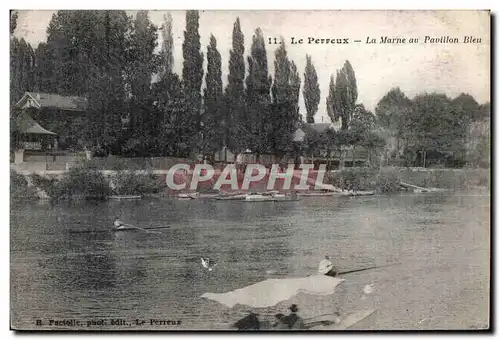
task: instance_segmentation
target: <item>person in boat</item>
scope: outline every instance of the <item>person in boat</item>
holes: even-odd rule
[[[276,320],[274,324],[272,324],[272,328],[275,330],[283,330],[288,329],[288,325],[286,323],[284,319],[285,317],[285,315],[281,313],[279,313],[275,315],[275,318]]]
[[[252,313],[250,313],[250,314],[239,320],[233,325],[238,331],[253,330],[259,330],[260,328],[260,322],[258,316],[258,314]]]
[[[298,311],[298,307],[296,304],[292,304],[289,308],[290,312],[290,314],[286,316],[285,316],[281,319],[283,323],[287,326],[288,326],[288,329],[295,330],[301,329],[305,329],[303,320],[298,314],[297,316]]]
[[[115,228],[115,229],[124,228],[125,226],[125,224],[124,223],[120,221],[118,217],[116,217],[113,223],[113,224]]]
[[[336,268],[334,267],[332,262],[330,256],[327,255],[320,263],[318,267],[318,273],[329,276],[334,277],[336,277],[338,272]]]

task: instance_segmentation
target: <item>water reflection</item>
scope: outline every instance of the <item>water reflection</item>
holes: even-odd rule
[[[188,328],[211,328],[227,320],[227,310],[216,303],[199,298],[205,292],[225,292],[271,277],[305,276],[315,272],[319,261],[328,253],[341,269],[352,269],[396,261],[406,263],[402,267],[353,275],[344,289],[346,295],[340,304],[357,304],[362,287],[372,281],[379,287],[390,290],[392,281],[403,285],[395,290],[396,297],[381,294],[377,299],[378,307],[401,304],[410,298],[402,287],[414,289],[423,281],[429,287],[456,284],[446,279],[447,271],[453,271],[453,280],[479,266],[482,253],[473,249],[489,248],[489,197],[461,197],[441,195],[400,196],[342,198],[332,197],[311,198],[280,204],[264,202],[223,202],[203,200],[182,201],[165,199],[146,199],[138,201],[82,202],[54,205],[26,204],[11,207],[11,271],[13,320],[19,325],[32,327],[32,318],[41,314],[56,316],[76,315],[88,318],[98,315],[136,317],[168,316],[185,320]],[[140,232],[111,232],[109,228],[115,216],[142,228],[161,227],[159,235]],[[214,271],[208,272],[201,266],[200,257],[210,257],[218,263]],[[327,309],[333,308],[326,299],[321,305]],[[315,299],[298,297],[302,304]],[[429,289],[430,297],[439,293]]]

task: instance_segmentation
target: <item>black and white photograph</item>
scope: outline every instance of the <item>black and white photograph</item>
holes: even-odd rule
[[[211,331],[250,332],[384,331],[491,331],[491,67],[491,14],[489,10],[88,10],[10,10],[10,212],[9,241],[10,329],[14,331],[144,331],[148,332]]]

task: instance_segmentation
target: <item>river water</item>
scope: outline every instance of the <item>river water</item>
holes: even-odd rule
[[[268,278],[301,277],[314,273],[325,254],[330,254],[341,271],[386,264],[396,265],[346,275],[336,294],[322,298],[301,294],[269,311],[285,313],[289,303],[296,302],[304,318],[337,310],[343,313],[369,308],[377,309],[376,313],[356,325],[356,329],[465,329],[487,327],[489,318],[490,242],[490,196],[467,194],[402,195],[352,198],[332,197],[306,198],[293,202],[252,202],[197,200],[185,201],[163,198],[150,198],[137,201],[81,202],[51,205],[47,203],[29,203],[11,206],[11,323],[14,328],[29,329],[195,330],[204,329],[227,329],[246,309],[230,309],[199,296],[206,292],[227,292]],[[139,232],[108,232],[115,215],[128,223],[145,228],[157,228],[158,234]],[[212,257],[218,264],[211,273],[201,267],[200,257]],[[80,320],[80,326],[49,326],[50,320]],[[150,325],[150,319],[173,321],[177,325]],[[110,319],[124,319],[125,325],[110,325]],[[363,286],[372,284],[373,294],[363,294]],[[136,319],[148,321],[138,326]]]

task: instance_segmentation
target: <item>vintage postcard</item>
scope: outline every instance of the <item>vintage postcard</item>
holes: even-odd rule
[[[94,331],[180,331],[455,330],[490,330],[490,115],[490,12],[486,10],[392,11],[325,11],[11,10],[10,19],[10,318],[11,330]]]

